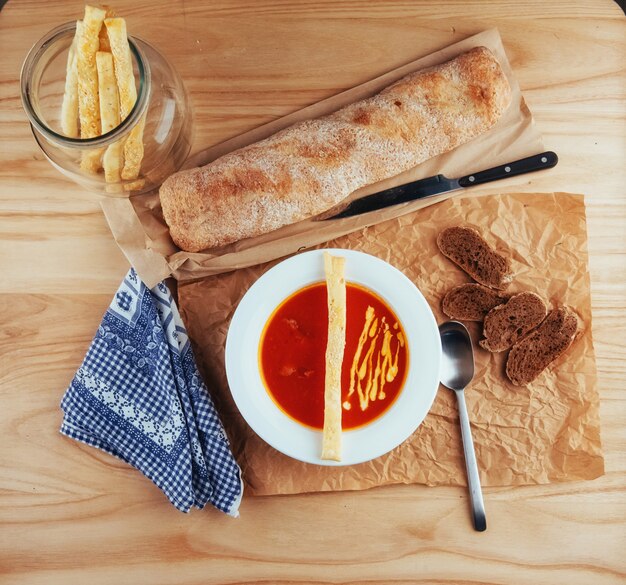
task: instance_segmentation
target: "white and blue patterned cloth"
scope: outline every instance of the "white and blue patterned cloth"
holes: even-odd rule
[[[64,396],[61,405],[65,415],[60,431],[67,436],[103,450],[134,466],[155,483],[178,509],[187,512],[194,506],[202,509],[208,501],[227,514],[237,516],[243,490],[240,470],[231,453],[228,441],[210,396],[198,372],[186,331],[174,301],[166,285],[162,282],[150,291],[131,268],[118,290],[81,365]]]

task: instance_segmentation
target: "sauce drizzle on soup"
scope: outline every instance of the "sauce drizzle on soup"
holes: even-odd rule
[[[346,399],[343,404],[344,411],[353,408],[350,400],[356,389],[358,396],[358,404],[361,410],[367,410],[371,401],[386,400],[385,385],[394,381],[399,371],[400,350],[404,347],[404,336],[397,321],[393,325],[393,333],[384,316],[379,321],[373,306],[368,306],[365,315],[365,321],[353,359],[350,371],[350,386]],[[361,353],[369,340],[368,350],[361,361]],[[391,347],[395,335],[395,352]],[[376,359],[374,368],[374,355]]]
[[[276,404],[289,416],[302,424],[318,429],[323,427],[325,358],[328,315],[325,283],[317,283],[302,289],[287,298],[271,315],[262,334],[259,351],[260,368],[266,389]],[[403,330],[396,316],[386,303],[371,291],[355,284],[347,283],[346,295],[347,309],[346,344],[342,369],[342,401],[343,405],[342,428],[346,430],[368,424],[388,409],[397,397],[404,383],[408,361],[408,351]]]

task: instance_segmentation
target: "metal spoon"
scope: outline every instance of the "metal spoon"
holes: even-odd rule
[[[443,352],[440,376],[441,383],[446,387],[454,391],[457,398],[468,481],[471,502],[474,527],[476,531],[486,531],[486,518],[478,470],[464,394],[464,389],[472,380],[474,373],[474,364],[472,342],[468,331],[462,323],[455,321],[448,321],[439,326]]]

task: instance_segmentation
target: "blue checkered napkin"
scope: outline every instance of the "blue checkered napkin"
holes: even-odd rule
[[[243,490],[240,470],[231,453],[228,441],[209,394],[197,370],[186,331],[168,288],[162,282],[150,291],[140,280],[132,268],[118,290],[81,365],[64,396],[61,405],[65,414],[61,429],[63,434],[115,455],[138,469],[156,484],[179,510],[187,512],[194,506],[202,509],[207,502],[233,516],[237,516]]]

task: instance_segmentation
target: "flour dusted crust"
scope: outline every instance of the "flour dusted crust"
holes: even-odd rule
[[[450,150],[485,132],[495,124],[511,102],[511,89],[497,60],[487,48],[477,47],[444,64],[406,76],[374,96],[343,108],[325,117],[298,123],[262,141],[225,155],[204,167],[179,172],[167,179],[159,191],[163,212],[174,242],[183,250],[195,252],[263,234],[318,214],[337,204],[355,190],[398,174],[432,157]]]

